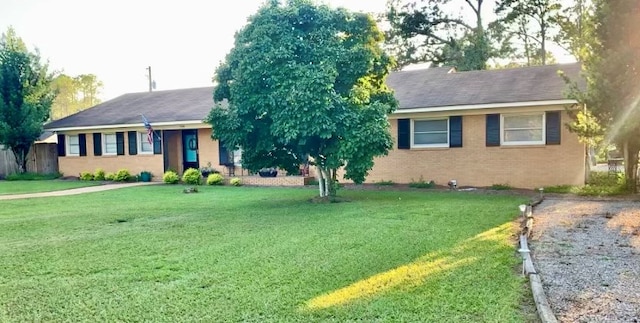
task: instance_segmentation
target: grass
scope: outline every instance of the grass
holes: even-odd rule
[[[18,194],[31,193],[55,191],[96,185],[101,184],[97,182],[62,180],[23,180],[17,181],[0,181],[0,195],[11,194]]]
[[[407,185],[412,188],[430,189],[435,187],[435,183],[433,180],[429,181],[424,180],[421,176],[419,180],[415,181],[412,179],[410,183]]]
[[[59,178],[63,175],[59,173],[40,174],[38,173],[28,172],[24,172],[26,173],[16,173],[8,175],[7,175],[5,179],[9,181],[16,181],[37,180],[51,180]]]
[[[544,192],[549,193],[574,194],[584,196],[613,196],[629,194],[631,190],[627,187],[625,178],[623,173],[618,173],[614,175],[604,172],[591,172],[590,178],[587,184],[582,186],[562,185],[545,187]]]
[[[510,190],[513,188],[508,184],[492,184],[490,187],[490,189],[495,190]]]
[[[519,197],[451,192],[342,190],[340,194],[352,202],[329,204],[308,203],[316,190],[307,188],[201,187],[198,194],[182,194],[183,186],[156,185],[64,197],[3,201],[0,218],[0,321],[135,321],[286,322],[363,321],[372,322],[461,321],[522,322],[523,280],[518,274],[519,259],[514,256],[514,227],[511,221],[518,215],[517,206],[525,201]]]

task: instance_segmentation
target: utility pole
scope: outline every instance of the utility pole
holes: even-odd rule
[[[149,90],[149,92],[152,92],[152,83],[153,83],[152,81],[151,66],[149,66],[147,67],[148,73]]]

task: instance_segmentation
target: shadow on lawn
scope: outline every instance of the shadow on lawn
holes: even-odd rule
[[[304,311],[310,311],[326,309],[331,307],[343,305],[363,299],[370,298],[388,292],[399,289],[416,288],[424,284],[430,277],[466,266],[472,266],[479,261],[483,251],[489,248],[514,248],[510,244],[511,229],[512,223],[506,223],[497,227],[483,232],[456,245],[448,251],[433,252],[421,257],[413,262],[366,278],[347,286],[324,294],[307,301],[300,309]]]

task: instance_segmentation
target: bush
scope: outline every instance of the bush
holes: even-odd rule
[[[235,177],[230,180],[230,184],[234,186],[242,186],[242,182],[241,182],[240,178]]]
[[[108,181],[113,181],[115,178],[115,174],[113,173],[106,173],[104,177],[105,180]]]
[[[119,169],[115,174],[113,180],[117,182],[124,182],[128,181],[132,179],[132,177],[130,173],[127,169]]]
[[[80,172],[80,180],[87,181],[91,181],[95,178],[94,177],[93,173],[84,171],[86,172]]]
[[[97,181],[101,181],[105,180],[105,172],[103,169],[99,168],[95,170],[94,175],[94,180]]]
[[[182,181],[187,184],[194,185],[200,185],[201,183],[201,179],[202,175],[198,169],[192,168],[188,168],[184,173],[182,177]]]
[[[218,173],[213,173],[215,174],[210,174],[207,178],[207,184],[210,185],[224,185],[224,179],[222,175]]]
[[[421,176],[419,180],[417,181],[412,180],[409,184],[408,186],[414,188],[434,188],[435,186],[435,182],[432,180],[428,182],[424,180],[422,176]]]
[[[513,188],[508,184],[494,184],[490,186],[490,189],[495,190],[509,190]]]
[[[175,184],[179,182],[179,178],[178,174],[174,171],[173,170],[169,170],[165,172],[163,176],[163,182],[169,184]]]
[[[27,180],[50,180],[59,178],[63,175],[61,173],[57,173],[41,174],[29,172],[24,172],[26,173],[16,173],[8,175],[4,179],[8,181]]]
[[[383,186],[393,186],[394,184],[394,182],[390,180],[386,181],[382,180],[374,183],[376,184],[374,185]]]

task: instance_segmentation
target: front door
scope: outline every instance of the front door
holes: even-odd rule
[[[182,133],[183,159],[183,171],[189,168],[199,169],[198,152],[198,143],[197,130],[183,130]]]

